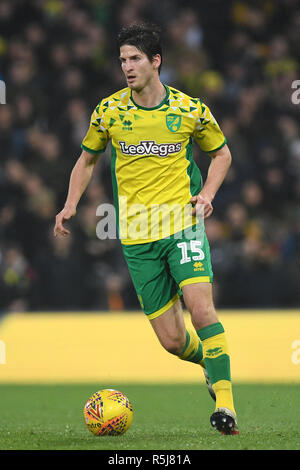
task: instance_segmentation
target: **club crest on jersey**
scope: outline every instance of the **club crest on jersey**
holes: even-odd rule
[[[172,114],[174,113],[166,115],[166,122],[168,129],[172,132],[177,132],[179,129],[181,125],[182,118],[180,115]]]

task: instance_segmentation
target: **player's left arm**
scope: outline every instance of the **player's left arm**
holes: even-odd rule
[[[202,189],[198,195],[191,197],[190,202],[194,205],[192,212],[193,216],[197,214],[205,218],[209,217],[213,211],[213,207],[212,202],[217,192],[224,180],[232,161],[231,153],[226,143],[222,148],[215,151],[209,154],[212,159],[208,171],[205,183]]]

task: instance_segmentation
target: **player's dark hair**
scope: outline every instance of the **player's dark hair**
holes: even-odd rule
[[[161,63],[158,70],[160,72],[161,67],[162,63],[162,51],[160,34],[161,34],[160,28],[156,25],[142,22],[143,23],[134,23],[130,25],[123,27],[119,33],[117,39],[119,48],[124,45],[130,45],[134,46],[142,52],[146,54],[150,62],[152,62],[155,55],[158,54],[161,56]]]

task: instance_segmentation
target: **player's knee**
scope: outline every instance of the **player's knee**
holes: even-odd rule
[[[213,304],[209,303],[197,303],[199,304],[195,304],[191,310],[191,316],[193,325],[195,328],[197,330],[214,323],[218,321],[217,313],[216,312]]]
[[[165,339],[163,343],[163,347],[171,354],[176,355],[180,355],[182,352],[184,348],[185,344],[185,338],[177,336],[173,336]]]

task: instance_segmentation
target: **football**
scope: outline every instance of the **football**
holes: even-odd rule
[[[84,407],[84,418],[86,426],[94,435],[99,436],[107,435],[114,436],[120,435],[126,432],[130,427],[133,417],[133,409],[132,405],[126,396],[119,391],[112,389],[104,389],[94,393],[87,401]]]

